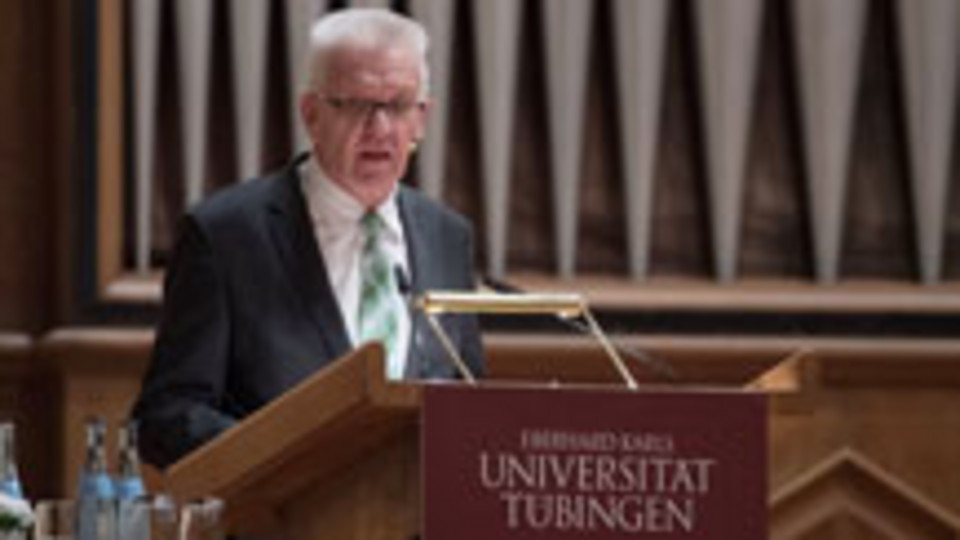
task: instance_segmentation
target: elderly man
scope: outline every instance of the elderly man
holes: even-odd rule
[[[312,150],[272,176],[236,185],[213,196],[183,216],[165,287],[165,302],[151,365],[134,413],[141,423],[141,450],[146,461],[164,468],[361,343],[379,339],[388,351],[387,376],[397,379],[453,377],[454,373],[421,315],[409,311],[405,296],[429,289],[472,289],[472,233],[465,220],[399,183],[416,143],[422,137],[428,104],[427,37],[418,23],[385,10],[348,9],[323,17],[312,30],[309,85],[300,97],[300,109]],[[482,349],[475,317],[449,315],[442,324],[472,369],[482,370]]]

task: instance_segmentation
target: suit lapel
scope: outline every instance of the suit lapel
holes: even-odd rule
[[[306,315],[318,330],[332,360],[349,351],[350,344],[338,304],[331,288],[323,259],[315,239],[311,222],[300,186],[298,167],[304,159],[300,158],[290,165],[274,185],[272,197],[269,206],[269,224],[271,237],[278,251],[280,261],[294,289],[298,293]]]
[[[422,241],[421,231],[423,227],[422,214],[413,208],[415,201],[406,191],[402,185],[398,193],[398,204],[401,218],[405,231],[409,268],[410,291],[409,291],[411,307],[414,300],[428,288],[429,277],[424,275],[427,267],[427,246]],[[404,379],[416,379],[420,378],[423,351],[420,350],[424,341],[424,332],[429,330],[422,314],[418,309],[412,307],[409,311],[411,324],[409,345],[407,351],[407,362],[404,372]]]
[[[427,226],[424,222],[425,213],[416,208],[417,199],[408,192],[408,188],[401,186],[398,195],[398,204],[401,218],[405,231],[405,238],[407,245],[408,260],[410,264],[410,277],[411,293],[416,296],[429,289],[436,282],[432,274],[430,248],[429,243],[424,241]]]
[[[400,187],[398,203],[404,228],[410,266],[411,296],[415,298],[442,283],[435,262],[439,260],[436,247],[429,241],[431,224],[427,218],[428,212],[419,207],[419,202],[414,194],[410,193],[406,187]],[[451,376],[444,358],[446,352],[441,349],[425,316],[420,310],[411,309],[411,336],[404,377],[408,379],[418,379]]]

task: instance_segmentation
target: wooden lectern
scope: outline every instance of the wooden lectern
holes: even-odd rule
[[[340,540],[362,539],[407,540],[422,531],[420,411],[424,400],[424,386],[417,384],[388,382],[384,375],[382,346],[368,345],[339,360],[174,465],[168,471],[165,484],[171,494],[182,500],[214,495],[226,501],[225,523],[228,533],[294,540],[333,538]],[[491,365],[493,378],[531,381],[565,372],[565,382],[611,380],[617,377],[604,362],[593,363],[594,367],[550,365],[534,363],[505,370]],[[796,359],[777,367],[778,379],[791,372]],[[757,390],[769,391],[765,379]]]
[[[368,345],[349,354],[244,420],[243,422],[173,465],[168,471],[164,486],[181,501],[212,495],[226,501],[225,525],[230,534],[267,536],[292,540],[331,538],[341,539],[408,538],[420,532],[420,461],[418,427],[421,393],[418,385],[386,382],[384,375],[383,350],[379,345]]]

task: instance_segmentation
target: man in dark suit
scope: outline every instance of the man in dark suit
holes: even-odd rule
[[[455,374],[422,316],[407,309],[407,296],[429,289],[473,289],[471,229],[465,220],[399,183],[417,141],[422,137],[427,107],[426,35],[417,23],[385,10],[349,9],[326,16],[316,24],[311,35],[310,80],[300,99],[301,115],[313,148],[273,176],[243,183],[216,194],[184,215],[165,283],[165,302],[152,360],[134,414],[140,423],[140,445],[144,460],[161,467],[171,464],[361,343],[374,339],[385,343],[388,378],[452,378]],[[475,316],[448,316],[441,322],[472,370],[482,371],[482,349]]]

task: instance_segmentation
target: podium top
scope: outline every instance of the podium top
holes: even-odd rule
[[[213,495],[227,501],[227,522],[270,519],[261,514],[306,487],[335,472],[366,450],[372,448],[417,420],[421,399],[420,386],[386,381],[384,376],[383,349],[379,344],[370,344],[354,351],[259,410],[231,429],[171,466],[166,475],[165,487],[173,496],[187,500]]]

